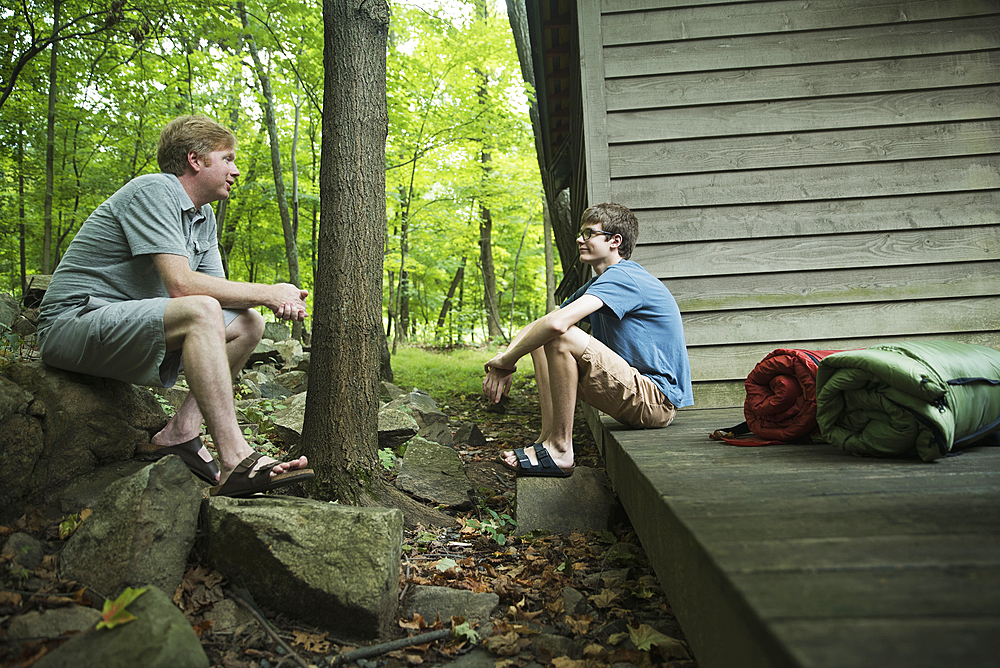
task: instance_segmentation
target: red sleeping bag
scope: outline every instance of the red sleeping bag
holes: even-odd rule
[[[789,442],[807,438],[817,430],[816,413],[816,379],[818,364],[821,359],[838,351],[812,351],[797,349],[775,349],[755,366],[745,381],[746,395],[744,406],[746,425],[716,432],[712,437],[736,445],[765,445]],[[752,436],[741,436],[752,431]]]

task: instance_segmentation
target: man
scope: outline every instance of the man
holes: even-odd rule
[[[231,384],[263,335],[264,319],[253,307],[266,306],[283,320],[302,321],[307,315],[305,300],[307,292],[287,283],[272,285],[226,281],[217,242],[213,202],[227,198],[239,172],[235,164],[235,137],[228,129],[203,116],[182,116],[165,125],[160,135],[157,156],[162,173],[138,176],[110,197],[82,225],[57,268],[42,303],[39,321],[39,337],[43,362],[62,369],[152,386],[172,387],[182,367],[191,390],[173,417],[152,439],[153,456],[179,455],[194,473],[213,485],[212,494],[241,497],[314,477],[305,457],[283,463],[253,451],[238,427]],[[198,437],[204,420],[219,453],[219,466]]]
[[[495,403],[508,393],[518,359],[531,353],[539,392],[542,431],[533,447],[504,452],[501,462],[521,476],[568,477],[574,470],[572,431],[576,396],[624,424],[644,428],[666,427],[673,421],[678,407],[693,405],[690,369],[679,309],[672,295],[658,280],[630,258],[638,236],[638,223],[633,213],[624,206],[609,203],[592,206],[584,212],[577,242],[581,262],[590,265],[596,275],[556,310],[527,325],[504,351],[485,364],[484,394]],[[593,336],[574,325],[581,320],[589,321]]]

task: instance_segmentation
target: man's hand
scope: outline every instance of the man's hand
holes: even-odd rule
[[[511,387],[513,374],[516,370],[516,366],[512,368],[506,368],[501,353],[484,365],[486,375],[483,382],[483,391],[487,398],[493,403],[498,403],[502,397],[507,396]]]
[[[302,322],[308,315],[305,300],[308,295],[308,291],[302,290],[291,284],[283,283],[274,286],[278,291],[278,297],[275,301],[280,305],[271,308],[279,320],[285,320]]]

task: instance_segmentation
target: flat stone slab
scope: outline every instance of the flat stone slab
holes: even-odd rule
[[[576,531],[607,531],[617,503],[607,476],[599,469],[577,466],[572,476],[564,478],[518,477],[516,483],[516,517],[518,525],[515,535],[522,535],[535,531],[566,534]]]
[[[404,619],[411,619],[414,613],[418,614],[431,625],[437,617],[446,624],[452,617],[463,617],[468,621],[480,623],[487,621],[499,604],[499,596],[494,593],[476,593],[471,591],[434,586],[415,585],[407,597],[404,609]]]
[[[460,457],[453,448],[435,443],[418,436],[411,439],[407,444],[396,482],[398,488],[418,498],[456,509],[464,509],[471,508],[470,490],[472,486]]]

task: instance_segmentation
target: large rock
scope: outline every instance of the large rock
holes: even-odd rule
[[[283,366],[287,368],[294,364],[295,357],[301,357],[303,350],[301,343],[294,339],[286,339],[284,340],[275,342],[274,346],[280,355],[283,361]]]
[[[290,447],[298,444],[302,434],[307,397],[307,393],[303,392],[295,395],[283,402],[284,408],[274,413],[272,419],[277,435],[285,445]]]
[[[308,383],[307,373],[303,371],[287,371],[276,376],[275,381],[284,388],[292,395],[302,393],[307,391]]]
[[[609,528],[617,503],[609,481],[603,471],[587,467],[577,466],[573,475],[568,478],[517,477],[516,486],[516,516],[518,524],[516,535],[522,535],[538,530],[554,533],[568,534],[574,531],[605,531]]]
[[[275,346],[273,340],[264,338],[260,341],[253,352],[249,356],[246,364],[246,368],[253,368],[259,364],[274,364],[279,365],[283,363],[281,355]]]
[[[200,486],[180,459],[171,455],[110,486],[93,509],[93,513],[68,540],[60,555],[60,574],[63,578],[79,580],[108,596],[114,596],[127,586],[153,584],[172,594],[182,580],[188,554],[193,546],[197,528],[200,503]]]
[[[397,509],[351,507],[305,499],[275,496],[245,499],[214,497],[206,502],[206,555],[211,566],[248,590],[259,605],[352,638],[386,637],[394,632],[402,542],[403,514]]]
[[[395,450],[415,436],[419,432],[419,427],[411,412],[398,405],[388,404],[379,410],[377,418],[378,442],[380,448]]]
[[[93,629],[76,636],[34,664],[35,668],[78,668],[88,666],[98,666],[105,668],[206,668],[210,665],[199,639],[183,614],[164,592],[155,587],[150,587],[126,608],[137,619],[110,629]]]
[[[8,331],[12,328],[19,311],[19,305],[17,300],[7,293],[0,293],[0,334]]]
[[[454,441],[447,417],[438,407],[436,403],[429,394],[420,390],[414,390],[409,393],[401,396],[388,403],[385,408],[402,410],[410,413],[418,424],[418,435],[429,440],[445,445],[452,445]]]
[[[264,330],[263,337],[264,338],[275,342],[287,340],[290,336],[290,329],[288,325],[282,322],[270,321],[266,321]]]
[[[40,305],[46,291],[51,281],[51,275],[31,275],[27,277],[27,288],[24,296],[23,303],[26,308],[36,308]]]
[[[102,617],[102,613],[95,609],[79,605],[72,605],[68,607],[40,611],[36,610],[12,617],[8,629],[9,638],[22,638],[57,637],[67,634],[84,632],[94,626]]]
[[[5,518],[19,514],[27,502],[46,502],[52,489],[58,488],[104,464],[131,459],[138,445],[146,443],[168,421],[163,409],[148,389],[117,381],[67,372],[48,367],[38,361],[8,365],[0,369],[0,482],[0,514]]]
[[[465,467],[456,451],[450,447],[431,442],[418,436],[408,441],[396,481],[396,487],[421,499],[460,510],[470,508],[471,502],[469,491],[472,485],[466,473]]]

